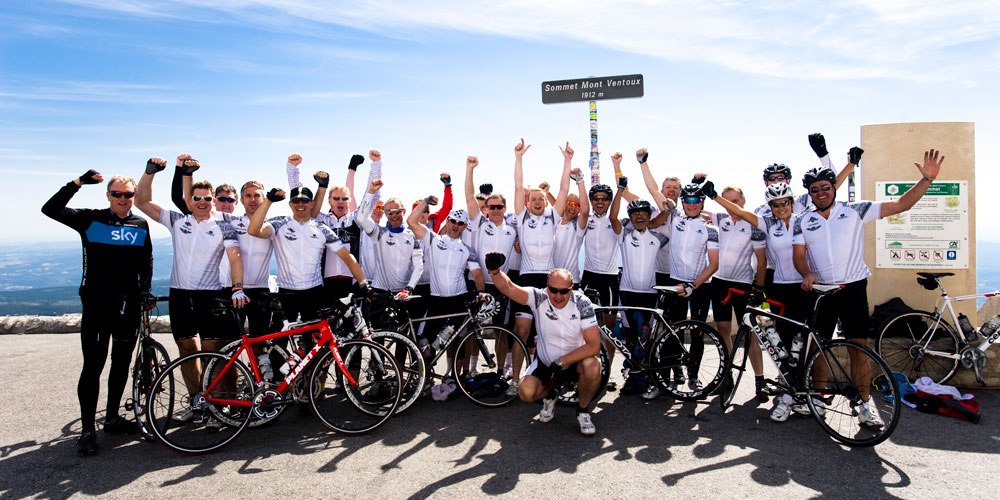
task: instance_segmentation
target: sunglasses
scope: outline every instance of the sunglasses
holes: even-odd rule
[[[828,191],[832,189],[832,185],[828,184],[824,184],[824,185],[816,187],[812,187],[808,190],[812,194],[816,194],[822,191],[824,192]]]
[[[396,208],[398,209],[394,209],[386,210],[385,213],[389,215],[395,215],[403,213],[406,210],[402,208]]]
[[[768,176],[767,181],[771,182],[782,181],[786,181],[790,179],[785,175],[781,174],[782,175],[778,175]]]
[[[596,197],[592,197],[591,200],[596,201],[603,201],[605,202],[610,200],[610,198],[606,196],[594,196]]]
[[[577,208],[579,206],[576,202],[570,201],[566,201],[566,206],[569,207]]]
[[[782,200],[784,201],[769,202],[769,206],[772,208],[780,208],[785,207],[791,205],[792,201],[790,200]]]
[[[377,204],[374,206],[374,210],[378,210],[383,211],[384,209],[384,205],[382,204]]]
[[[131,199],[135,196],[135,192],[129,192],[115,191],[113,190],[108,193],[114,198],[121,198],[123,197],[127,199]]]
[[[702,202],[702,199],[698,197],[684,197],[682,201],[687,204],[696,204]]]
[[[247,181],[242,187],[241,191],[246,189],[250,187],[255,187],[262,190],[263,186],[260,182],[256,181]]]
[[[350,196],[330,196],[331,201],[348,201],[350,200]],[[375,207],[378,208],[378,206]]]
[[[561,295],[565,295],[571,292],[573,288],[557,288],[550,286],[548,286],[548,291],[553,294]]]
[[[461,221],[457,221],[453,219],[449,219],[450,222],[454,225],[460,226],[464,226],[468,223]]]
[[[306,204],[311,202],[312,201],[310,198],[304,197],[299,197],[295,198],[291,198],[290,203],[295,204]]]
[[[202,196],[192,195],[192,200],[195,202],[210,201],[214,198],[211,196]]]
[[[488,208],[492,210],[500,210],[505,208],[505,204],[490,204],[492,205],[488,205]]]
[[[234,203],[238,200],[230,197],[218,196],[214,199],[219,202],[228,203]]]

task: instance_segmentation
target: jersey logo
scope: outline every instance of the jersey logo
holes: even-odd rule
[[[777,238],[782,237],[785,233],[780,229],[776,229],[776,230],[772,232],[772,235]]]
[[[313,239],[318,239],[318,235],[316,233],[312,233],[310,237]]]
[[[210,236],[214,236],[214,232],[213,230],[209,230],[205,233]]]
[[[385,241],[387,245],[392,246],[393,246],[396,244],[393,238],[387,238]]]
[[[596,229],[596,225],[594,221],[593,220],[589,220],[591,221],[588,221],[587,228],[588,230],[592,230]]]
[[[811,225],[806,228],[809,231],[814,231],[820,229],[821,225],[817,224],[813,225]]]
[[[681,232],[685,231],[685,223],[682,221],[677,224],[673,227],[678,231]]]
[[[697,234],[702,234],[703,232],[702,228],[698,228],[696,231]]]
[[[554,312],[552,308],[551,303],[548,308],[544,313],[548,319],[555,321],[558,321],[558,317]]]
[[[144,246],[146,234],[144,229],[133,227],[113,226],[97,222],[93,222],[88,228],[86,232],[87,239],[91,242],[115,245],[138,246]]]
[[[443,250],[447,250],[449,249],[447,244],[439,239],[436,245],[438,249]]]
[[[842,220],[847,218],[848,217],[846,213],[840,213],[837,218],[838,220]]]
[[[573,320],[578,319],[576,313],[572,313],[574,314],[571,314],[570,319]]]
[[[637,248],[641,245],[635,237],[633,237],[630,239],[630,243],[633,247]]]
[[[538,227],[538,224],[536,220],[529,218],[526,222],[526,226],[529,228],[534,229]]]
[[[496,232],[493,226],[489,225],[488,224],[485,228],[484,232],[488,235],[493,237],[496,233]]]
[[[809,217],[808,222],[815,222],[819,220],[814,216],[810,216],[810,219]]]
[[[729,226],[728,224],[724,224],[719,228],[724,232],[729,232],[730,230]]]
[[[191,234],[192,230],[192,225],[190,221],[185,221],[181,226],[179,229],[182,233],[187,234]]]

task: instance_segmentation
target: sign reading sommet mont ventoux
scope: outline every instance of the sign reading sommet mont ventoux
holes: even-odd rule
[[[642,74],[588,78],[543,82],[541,86],[543,104],[561,103],[565,102],[586,101],[642,97],[644,93]]]

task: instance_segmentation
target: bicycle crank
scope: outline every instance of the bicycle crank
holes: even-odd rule
[[[965,368],[970,369],[982,370],[986,366],[987,358],[984,352],[975,347],[969,346],[962,350],[960,355],[962,364]]]

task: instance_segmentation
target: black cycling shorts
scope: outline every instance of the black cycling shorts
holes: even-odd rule
[[[581,280],[581,284],[584,288],[588,288],[598,291],[601,306],[617,306],[619,302],[619,276],[616,274],[601,274],[584,270]]]
[[[83,342],[93,342],[108,336],[117,341],[133,341],[137,338],[138,325],[140,317],[138,297],[97,295],[96,294],[81,295],[82,315],[80,330]]]
[[[525,273],[520,275],[517,284],[522,287],[531,287],[545,290],[547,286],[547,273]],[[520,304],[513,302],[513,310],[516,318],[533,318],[533,314],[529,306],[525,304]]]
[[[843,289],[831,295],[820,299],[817,321],[817,331],[826,338],[832,338],[838,319],[840,320],[844,337],[848,339],[865,339],[871,336],[869,329],[870,316],[867,295],[867,278],[844,285]]]
[[[241,334],[237,316],[232,305],[230,290],[188,290],[171,288],[169,295],[169,313],[173,338],[178,341],[198,337],[204,340],[228,341],[236,338]]]
[[[543,363],[536,357],[525,371],[524,376],[532,376],[538,378],[546,391],[551,390],[556,387],[569,383],[578,383],[580,375],[577,370],[578,362],[561,368],[553,364],[547,365]]]
[[[739,321],[746,308],[746,300],[744,295],[732,294],[728,304],[723,303],[731,287],[747,292],[752,288],[750,284],[731,281],[713,277],[712,281],[707,285],[711,285],[711,301],[713,314],[715,322]]]

